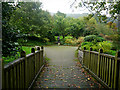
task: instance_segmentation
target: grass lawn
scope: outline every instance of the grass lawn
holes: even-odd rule
[[[20,53],[18,52],[19,53],[15,56],[2,57],[3,61],[4,59],[4,64],[6,64],[15,60],[19,58],[20,57]],[[33,47],[30,47],[22,46],[22,48],[26,53],[26,55],[31,53],[31,48]]]
[[[31,53],[31,51],[32,47],[22,46],[23,51],[27,52],[26,53],[26,55]]]

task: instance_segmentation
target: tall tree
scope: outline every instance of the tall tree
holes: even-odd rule
[[[54,32],[55,30],[56,34],[61,35],[63,36],[63,40],[66,34],[66,32],[67,22],[65,17],[67,16],[65,14],[58,11],[54,16]]]
[[[15,42],[17,42],[17,35],[15,30],[11,27],[9,23],[11,16],[15,9],[15,6],[14,8],[12,4],[14,3],[2,2],[2,52],[3,56],[13,55],[13,51],[15,55],[16,49],[15,50],[16,45]]]
[[[37,2],[23,2],[18,4],[21,6],[17,8],[11,18],[11,26],[15,26],[14,29],[18,30],[20,35],[22,36],[25,35],[23,36],[28,36],[32,37],[30,36],[40,37],[42,39],[45,37],[47,37],[47,34],[51,32],[52,29],[51,28],[53,27],[52,22],[52,18],[49,13],[50,12],[44,11],[41,9],[41,4],[43,3]]]

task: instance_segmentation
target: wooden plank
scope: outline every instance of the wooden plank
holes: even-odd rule
[[[91,50],[90,52],[90,53],[89,57],[90,55],[89,59],[90,57],[89,67],[90,71],[91,69]]]
[[[11,71],[9,67],[8,72],[8,86],[9,84],[8,88],[11,88]]]
[[[101,80],[102,78],[102,65],[103,67],[102,60],[102,56],[100,57],[101,63],[101,67],[100,65],[101,69]]]
[[[33,62],[32,60],[34,59],[32,58],[32,60],[30,60],[30,65],[29,65],[30,71],[29,72],[31,73],[29,74],[30,75],[30,84],[32,80],[32,67],[31,67]],[[33,56],[32,56],[33,57]]]
[[[38,57],[38,69],[40,69],[40,47],[37,47],[38,55],[37,59]]]
[[[42,58],[41,57],[42,57],[41,53],[43,52],[41,50],[40,52],[40,68],[42,65]],[[83,63],[85,58],[86,57],[83,57]]]
[[[93,73],[95,73],[95,54],[93,54]]]
[[[6,87],[4,87],[8,89],[9,87],[9,85],[8,76],[9,78],[8,74],[8,70],[6,70],[6,81],[5,79]]]
[[[111,76],[112,72],[111,74],[112,68],[112,59],[110,59],[109,62],[109,71],[108,84],[110,88],[111,86]]]
[[[104,64],[105,62],[104,67],[104,82],[106,82],[106,70],[107,66],[106,62],[107,58],[105,56],[104,59]]]
[[[103,58],[103,80],[105,83],[105,55]]]
[[[31,62],[32,60],[31,65],[31,83],[32,81],[32,80],[35,75],[35,63],[36,65],[34,58],[34,56],[32,56]]]
[[[13,68],[14,72],[13,75],[14,73],[14,88],[17,88],[16,83],[17,85],[16,80],[16,74],[17,74],[16,70],[16,66],[15,64]]]
[[[17,88],[20,88],[20,64],[17,64]]]
[[[22,88],[22,65],[20,61],[20,88]]]
[[[39,53],[39,70],[41,68],[40,63],[40,50]]]
[[[95,54],[95,74],[97,74],[97,61],[98,57],[97,59],[97,54]]]
[[[11,88],[14,88],[13,84],[14,86],[13,82],[14,84],[13,77],[13,65],[10,70],[11,78],[10,76],[11,80],[11,84],[10,82],[11,86]]]
[[[5,74],[4,63],[2,59],[1,62],[2,60],[1,64],[2,62],[2,76],[0,76],[2,80],[0,83],[1,84],[2,83],[1,87],[0,88],[2,87],[3,90],[5,87]]]
[[[27,81],[28,81],[27,85],[29,86],[30,82],[30,67],[29,69],[30,64],[30,60],[31,59],[27,58],[27,75],[28,73]]]
[[[28,72],[28,68],[27,63],[28,65],[27,58],[25,56],[25,88],[28,88],[28,74],[29,76]]]
[[[111,86],[113,89],[114,83],[114,74],[115,64],[115,60],[113,58],[112,63],[112,71],[111,82]]]
[[[91,71],[93,71],[93,54],[91,52]]]
[[[116,54],[115,59],[115,63],[114,76],[114,88],[118,88],[117,82],[118,84],[119,73],[118,75],[119,69],[118,71],[119,67],[118,65],[119,65],[118,57],[120,57],[120,51],[117,51]]]
[[[104,57],[102,55],[102,80],[104,80],[104,58],[103,60]]]
[[[22,85],[24,89],[25,87],[24,79],[26,78],[24,78],[25,74],[24,76],[25,72],[24,74],[24,67],[25,69],[24,65],[24,61],[22,61],[22,83],[24,85]]]
[[[109,74],[109,68],[108,70],[109,64],[108,62],[109,58],[106,58],[106,82],[108,85],[108,74],[109,76],[108,72]]]

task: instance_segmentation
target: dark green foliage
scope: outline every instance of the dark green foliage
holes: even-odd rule
[[[100,42],[105,41],[105,39],[101,37],[99,37],[95,35],[89,35],[85,37],[84,40],[86,42],[94,42],[92,41],[96,42]]]
[[[14,55],[17,53],[16,47],[17,47],[16,43],[17,41],[17,37],[18,39],[17,34],[13,27],[11,27],[11,25],[9,23],[10,18],[12,14],[15,9],[14,7],[6,2],[2,2],[2,52],[3,56]]]
[[[116,34],[112,36],[113,40],[113,45],[114,45],[113,49],[118,50],[116,49],[120,50],[120,34]]]

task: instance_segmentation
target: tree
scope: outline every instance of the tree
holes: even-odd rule
[[[84,29],[85,25],[83,21],[79,19],[71,18],[72,19],[68,18],[68,23],[69,21],[68,25],[67,30],[69,33],[71,35],[76,38],[80,37],[78,36],[83,36]]]
[[[81,1],[79,5],[81,8],[83,6],[87,8],[92,14],[95,18],[98,23],[106,23],[111,21],[114,22],[114,20],[118,19],[118,31],[116,36],[115,34],[115,39],[112,41],[114,41],[113,44],[115,44],[118,50],[119,48],[120,50],[120,37],[119,39],[120,35],[120,1],[118,0],[117,1],[117,2],[110,1],[106,3],[107,2],[101,2],[97,1],[93,2],[85,2],[82,0]],[[103,16],[102,13],[104,11],[106,11],[106,14],[112,14],[109,16],[111,17],[107,19],[107,18],[105,14]],[[75,0],[75,1],[73,3],[77,1]],[[73,7],[73,4],[72,5]],[[114,35],[113,36],[114,38]]]
[[[15,55],[17,51],[16,50],[15,48],[17,47],[16,44],[18,38],[17,37],[16,31],[11,27],[9,23],[11,16],[15,9],[15,6],[14,8],[12,4],[14,3],[2,2],[2,52],[3,56],[7,57],[5,56]]]
[[[67,16],[65,14],[58,11],[54,16],[54,32],[59,35],[62,35],[63,36],[63,40],[65,36],[67,32],[66,33],[67,22],[65,17]]]
[[[53,28],[52,22],[52,18],[49,13],[50,12],[44,11],[41,9],[41,3],[39,2],[24,2],[17,4],[21,6],[17,8],[16,9],[14,13],[11,18],[11,26],[15,26],[14,29],[18,31],[20,36],[25,37],[38,37],[42,39],[40,40],[42,40],[47,37],[49,37],[51,39],[47,34],[52,32],[52,26]]]

